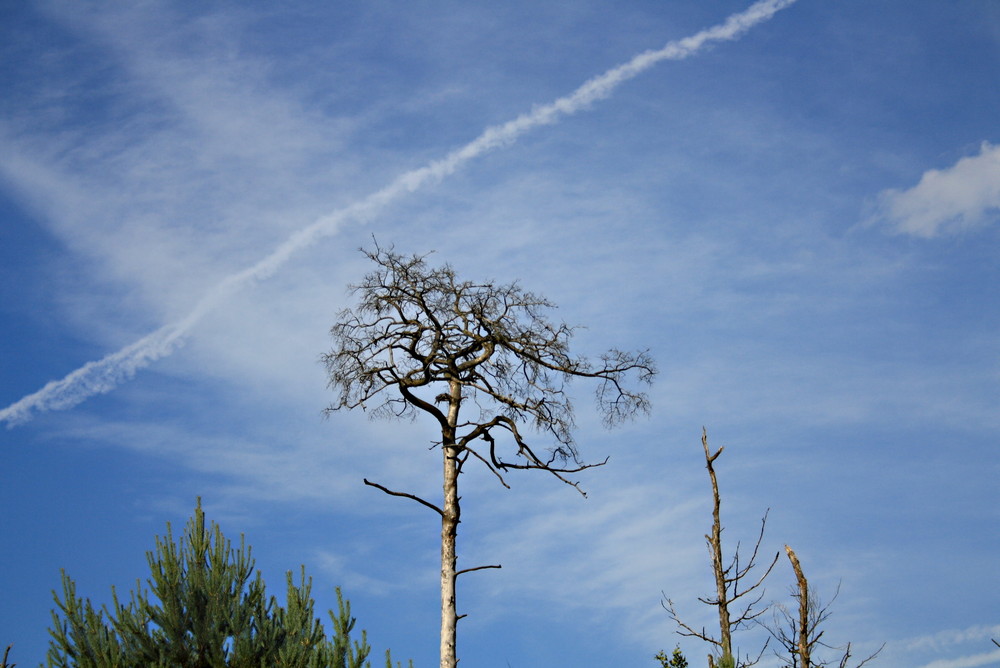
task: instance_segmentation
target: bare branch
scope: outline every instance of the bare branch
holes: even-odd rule
[[[486,468],[494,474],[505,488],[510,489],[510,486],[496,468],[472,448],[468,448],[466,451],[483,463]]]
[[[485,565],[456,571],[456,576],[463,574],[486,569],[500,569],[503,567],[500,565]]]
[[[439,514],[444,516],[444,513],[438,506],[412,494],[401,492],[391,490],[377,483],[372,482],[367,479],[363,479],[364,484],[379,489],[387,494],[394,496],[408,498],[417,502],[433,510]]]
[[[573,409],[565,385],[573,377],[597,379],[597,402],[605,423],[610,426],[649,410],[648,395],[626,387],[629,379],[648,386],[657,371],[648,350],[632,353],[611,349],[595,364],[568,353],[573,327],[549,322],[543,314],[554,306],[543,298],[522,289],[518,284],[459,282],[452,267],[428,268],[425,256],[405,257],[377,246],[374,251],[364,251],[377,268],[351,289],[360,300],[356,308],[343,311],[331,332],[337,346],[322,357],[338,399],[325,412],[373,405],[372,417],[412,417],[414,409],[430,414],[446,430],[447,416],[430,397],[423,396],[419,390],[456,381],[463,389],[462,398],[500,407],[499,414],[554,438],[558,449],[577,457],[572,445]],[[399,395],[386,392],[394,387]]]
[[[708,634],[703,627],[700,631],[696,630],[681,620],[677,614],[672,600],[664,597],[666,604],[661,600],[661,606],[666,610],[673,621],[683,630],[677,631],[678,635],[697,638],[716,646],[721,646],[720,641]]]

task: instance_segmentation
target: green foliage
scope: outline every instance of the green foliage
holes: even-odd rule
[[[98,610],[77,596],[75,583],[66,573],[62,574],[63,597],[53,592],[58,611],[54,610],[47,666],[62,668],[108,668],[145,666],[167,668],[261,668],[269,665],[296,668],[371,668],[366,660],[370,652],[364,630],[359,641],[350,638],[356,620],[350,615],[350,607],[337,588],[338,610],[329,612],[335,630],[329,639],[315,614],[310,582],[303,568],[297,585],[289,571],[285,607],[266,595],[265,586],[242,536],[239,548],[234,550],[215,522],[207,530],[200,500],[178,544],[174,540],[168,523],[166,537],[157,537],[155,551],[146,553],[151,572],[147,591],[139,584],[125,603],[112,588],[113,604]],[[393,667],[387,651],[387,668]]]
[[[688,668],[688,662],[680,650],[679,646],[676,646],[669,658],[662,649],[654,658],[660,662],[662,668]]]
[[[402,668],[401,664],[397,663],[395,667],[394,667],[392,663],[391,654],[388,649],[386,652],[386,668],[398,668]],[[413,663],[411,658],[408,663],[408,668],[413,668]]]
[[[734,658],[730,655],[723,655],[718,659],[717,668],[736,668],[736,662]]]

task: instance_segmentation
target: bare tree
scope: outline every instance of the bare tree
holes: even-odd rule
[[[628,353],[613,348],[594,363],[569,353],[572,326],[551,323],[543,314],[554,305],[517,285],[460,281],[450,266],[429,267],[424,256],[403,256],[377,246],[373,251],[363,251],[377,267],[351,290],[360,298],[355,308],[342,311],[332,331],[335,347],[323,357],[337,400],[326,411],[370,407],[372,417],[411,417],[425,413],[438,424],[443,462],[443,501],[441,506],[409,493],[395,491],[366,479],[365,483],[391,495],[409,498],[436,512],[441,517],[441,668],[456,668],[456,576],[495,565],[457,569],[456,541],[460,515],[459,476],[470,457],[485,466],[507,488],[505,476],[511,470],[542,470],[584,493],[569,476],[607,461],[586,465],[580,459],[573,440],[573,409],[565,386],[574,377],[595,379],[597,404],[608,427],[650,409],[647,394],[626,388],[628,378],[649,385],[656,371],[648,352]],[[521,430],[526,426],[548,438],[551,448],[539,453]]]
[[[754,609],[764,597],[763,582],[775,565],[779,557],[778,553],[759,578],[747,587],[746,579],[756,565],[767,519],[767,512],[762,519],[760,531],[748,561],[744,564],[740,563],[740,544],[738,543],[729,564],[725,565],[722,542],[721,500],[714,462],[723,451],[723,446],[712,454],[709,448],[707,434],[703,427],[702,444],[713,493],[713,521],[711,534],[705,536],[710,556],[716,587],[715,597],[699,598],[702,603],[716,607],[719,615],[720,635],[716,637],[703,629],[697,630],[681,620],[671,599],[666,599],[663,606],[680,629],[680,635],[698,638],[713,645],[720,655],[719,665],[728,668],[752,666],[759,661],[767,642],[755,659],[742,659],[733,654],[732,631],[748,626],[769,608]],[[750,596],[739,608],[732,607],[741,599]],[[709,655],[709,667],[715,667],[714,657]]]
[[[836,599],[839,589],[828,604],[823,604],[815,594],[811,592],[799,560],[792,548],[786,545],[785,550],[796,576],[796,585],[791,596],[798,601],[798,610],[794,614],[781,604],[775,605],[774,625],[765,627],[789,655],[787,668],[821,668],[827,666],[836,665],[840,668],[846,668],[853,655],[851,642],[841,647],[835,647],[827,644],[821,640],[824,633],[821,627],[831,614],[829,607]],[[840,653],[839,657],[830,661],[820,661],[815,658],[814,651],[819,647],[835,650]],[[855,668],[859,668],[875,658],[881,652],[881,648],[857,664]]]

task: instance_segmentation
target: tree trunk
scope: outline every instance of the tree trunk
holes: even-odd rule
[[[709,450],[707,432],[703,429],[702,441],[711,482],[713,495],[713,522],[711,536],[707,537],[711,553],[713,572],[715,578],[717,590],[717,606],[720,622],[720,639],[719,643],[723,658],[732,657],[731,622],[728,607],[729,603],[725,569],[723,563],[721,540],[721,500],[716,476],[713,465],[714,461],[722,451],[722,447],[712,456]]]
[[[450,385],[450,401],[448,418],[449,428],[443,435],[442,443],[443,459],[443,494],[441,546],[441,613],[440,668],[457,668],[457,654],[456,650],[457,628],[456,584],[457,558],[456,546],[458,526],[460,519],[460,506],[458,493],[459,453],[455,444],[455,432],[461,399],[461,385],[453,380]]]
[[[799,668],[811,668],[810,644],[809,640],[810,624],[809,620],[810,614],[809,605],[810,605],[807,580],[803,572],[799,560],[792,549],[786,544],[785,549],[794,570],[798,586],[799,612],[797,649],[798,647],[798,660]]]
[[[456,599],[456,545],[459,510],[457,491],[457,464],[453,445],[444,449],[444,503],[442,519],[441,548],[441,627],[440,664],[441,668],[455,668],[457,664],[456,647],[457,616]]]

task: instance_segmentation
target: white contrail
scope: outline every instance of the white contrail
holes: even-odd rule
[[[202,317],[236,291],[253,282],[268,278],[284,265],[293,254],[310,246],[320,239],[335,234],[340,224],[352,220],[366,220],[387,204],[431,182],[439,181],[472,159],[514,142],[523,134],[536,127],[549,124],[583,109],[593,102],[608,97],[617,86],[664,60],[680,60],[692,55],[709,43],[734,39],[797,0],[761,0],[717,25],[685,38],[671,42],[659,50],[648,50],[625,63],[587,81],[573,92],[504,124],[489,127],[474,140],[438,160],[404,174],[382,189],[355,203],[321,218],[293,235],[258,263],[225,279],[202,298],[189,315],[180,321],[166,325],[132,344],[97,361],[88,363],[60,380],[48,383],[43,388],[0,411],[0,420],[9,427],[29,421],[35,413],[75,406],[91,396],[107,392],[156,360],[172,353]]]

